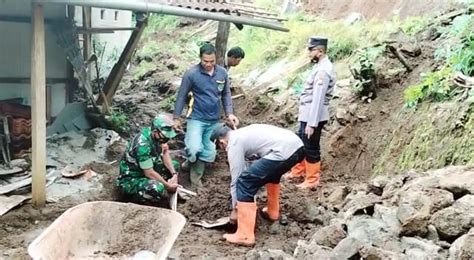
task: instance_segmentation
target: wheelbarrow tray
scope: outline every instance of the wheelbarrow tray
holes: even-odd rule
[[[87,258],[102,259],[122,259],[131,258],[140,251],[146,251],[155,253],[154,259],[165,259],[186,222],[185,217],[177,212],[161,208],[137,205],[138,204],[103,201],[95,201],[81,204],[69,209],[60,216],[29,245],[28,252],[32,258],[45,260],[54,259],[83,259]]]

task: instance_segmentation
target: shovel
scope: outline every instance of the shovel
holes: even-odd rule
[[[225,226],[230,223],[230,218],[228,217],[223,217],[214,221],[210,221],[210,222],[204,220],[202,221],[190,223],[193,225],[199,226],[203,227],[207,229],[218,227]]]

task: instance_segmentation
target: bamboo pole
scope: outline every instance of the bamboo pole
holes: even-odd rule
[[[46,106],[45,99],[46,95],[45,52],[45,37],[44,24],[43,5],[32,3],[32,34],[31,57],[31,105],[32,127],[32,201],[35,206],[41,207],[45,205],[46,195],[45,189],[46,187]]]

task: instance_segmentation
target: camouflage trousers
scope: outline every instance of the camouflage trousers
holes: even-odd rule
[[[116,181],[117,186],[124,195],[143,198],[148,199],[158,200],[163,199],[168,197],[168,195],[165,186],[160,181],[150,179],[146,177],[141,173],[135,172],[130,171],[128,165],[124,161],[120,161],[120,177]],[[172,175],[162,162],[154,164],[154,170],[162,176],[166,180],[170,179]],[[175,170],[178,170],[179,165],[178,161],[172,160]],[[134,177],[139,176],[141,177]]]

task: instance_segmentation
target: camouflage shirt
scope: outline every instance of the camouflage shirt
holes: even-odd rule
[[[152,139],[151,134],[151,128],[143,128],[140,134],[138,134],[129,142],[122,160],[120,167],[120,178],[129,177],[144,177],[143,169],[149,169],[154,167],[157,163],[161,162],[162,150],[161,143]]]

